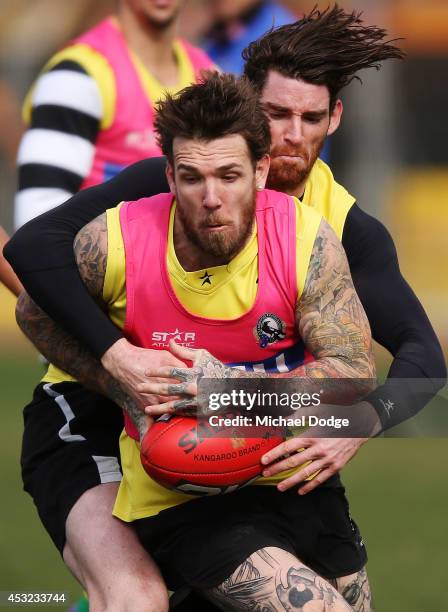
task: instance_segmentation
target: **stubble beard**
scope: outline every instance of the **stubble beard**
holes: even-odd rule
[[[297,195],[297,191],[304,185],[325,143],[325,139],[323,139],[307,159],[289,163],[275,156],[287,154],[295,155],[293,151],[286,151],[278,150],[274,147],[271,152],[271,162],[267,182],[267,187],[274,190],[284,192],[293,195]],[[301,150],[300,155],[305,155]]]
[[[221,259],[229,261],[239,253],[245,245],[251,233],[255,216],[256,191],[254,191],[250,205],[245,206],[239,226],[231,225],[224,230],[215,232],[205,230],[206,224],[216,224],[227,222],[218,215],[220,214],[212,214],[202,221],[199,227],[194,227],[189,220],[182,207],[177,207],[177,212],[181,221],[183,229],[189,241],[201,251],[205,256],[209,255],[215,258]]]

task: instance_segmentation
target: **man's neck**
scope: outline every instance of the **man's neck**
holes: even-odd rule
[[[268,188],[273,190],[282,192],[287,194],[287,195],[295,197],[301,200],[305,192],[306,184],[308,177],[303,182],[298,185],[293,186],[288,188],[280,185],[275,185],[268,183]]]
[[[126,3],[122,3],[117,16],[119,25],[130,49],[134,52],[149,72],[163,85],[169,87],[175,85],[178,79],[178,67],[173,51],[173,44],[175,40],[177,22],[175,21],[165,28],[158,28],[141,19],[130,9]]]
[[[301,200],[304,194],[306,185],[306,181],[305,181],[298,186],[290,190],[286,191],[287,195],[293,196]]]

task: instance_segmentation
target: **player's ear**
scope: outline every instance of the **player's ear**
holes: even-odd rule
[[[330,116],[330,122],[328,131],[327,136],[333,134],[339,127],[343,110],[343,104],[341,100],[337,99],[333,110]]]
[[[171,162],[167,161],[166,170],[166,175],[170,190],[174,195],[176,195],[176,191],[174,179],[174,170],[172,165]]]
[[[255,184],[257,190],[263,190],[265,187],[269,171],[270,163],[270,157],[266,153],[261,159],[257,161],[255,171]]]

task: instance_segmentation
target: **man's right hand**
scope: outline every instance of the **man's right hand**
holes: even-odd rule
[[[116,381],[133,397],[138,399],[139,403],[142,407],[153,404],[159,404],[161,399],[157,396],[143,395],[138,392],[138,386],[143,383],[154,382],[177,382],[170,379],[152,378],[148,379],[146,372],[155,368],[163,366],[168,366],[186,368],[187,365],[168,351],[162,350],[144,349],[133,345],[123,338],[112,345],[104,354],[101,360],[103,366]],[[168,401],[165,396],[164,401]]]

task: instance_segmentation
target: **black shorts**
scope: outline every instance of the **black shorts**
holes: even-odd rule
[[[250,486],[226,495],[199,498],[160,512],[157,516],[138,520],[133,522],[142,543],[158,564],[170,589],[175,590],[183,586],[201,590],[216,586],[224,581],[244,560],[257,550],[270,546],[277,547],[290,552],[321,576],[328,578],[335,578],[358,572],[365,564],[368,557],[358,529],[349,514],[348,503],[342,486],[321,487],[303,496],[298,495],[295,488],[282,493],[272,486]]]
[[[102,483],[117,482],[121,480],[119,437],[123,427],[123,412],[112,402],[104,397],[87,390],[77,383],[65,382],[56,384],[42,383],[36,387],[32,402],[24,408],[24,430],[21,461],[24,489],[32,496],[42,522],[61,554],[65,544],[65,524],[70,510],[85,491]]]

